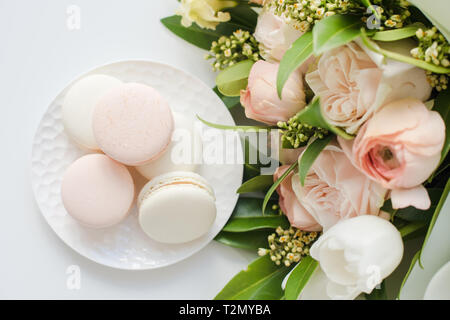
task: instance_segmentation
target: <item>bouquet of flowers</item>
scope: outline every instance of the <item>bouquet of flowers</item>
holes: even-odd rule
[[[228,108],[243,108],[246,117],[260,123],[230,127],[201,120],[209,126],[227,130],[271,132],[272,144],[277,146],[276,169],[272,174],[261,174],[264,162],[251,163],[246,156],[244,182],[237,192],[242,194],[232,216],[216,240],[234,247],[255,249],[260,257],[232,279],[218,295],[216,299],[354,299],[363,294],[370,299],[385,299],[390,276],[403,260],[404,247],[410,238],[421,238],[424,246],[432,232],[439,214],[450,214],[441,210],[449,192],[449,166],[450,90],[448,86],[450,63],[450,30],[422,8],[426,1],[386,0],[278,0],[223,1],[218,0],[181,0],[179,11],[174,16],[162,19],[162,23],[174,33],[192,44],[209,51],[206,57],[217,74],[215,91]],[[410,263],[411,267],[420,262],[420,249]]]

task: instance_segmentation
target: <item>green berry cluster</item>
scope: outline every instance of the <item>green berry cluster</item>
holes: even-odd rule
[[[411,23],[410,19],[411,13],[409,10],[410,3],[405,0],[372,0],[371,2],[374,7],[377,8],[378,17],[381,25],[378,29],[380,30],[401,28],[407,24]],[[366,21],[367,17],[362,20]]]
[[[277,265],[283,264],[288,267],[293,263],[296,263],[300,261],[301,257],[309,255],[310,248],[320,234],[317,232],[307,232],[296,229],[292,227],[286,230],[280,227],[278,227],[273,234],[269,235],[268,238],[269,249],[261,248],[258,251],[258,255],[262,256],[269,254],[272,261]]]
[[[221,36],[218,41],[213,41],[210,51],[205,58],[208,60],[213,59],[212,65],[213,71],[222,70],[237,63],[238,62],[249,59],[255,61],[260,60],[259,48],[258,50],[259,45],[255,38],[247,31],[237,30],[230,36]]]
[[[275,14],[282,16],[296,28],[304,32],[309,31],[317,21],[335,14],[358,14],[362,16],[362,19],[365,23],[373,13],[359,1],[351,0],[271,0],[266,3],[266,8],[274,10]],[[408,8],[410,5],[406,0],[374,0],[371,2],[377,9],[377,13],[380,25],[379,28],[380,30],[396,28],[401,28],[408,20],[411,14]]]
[[[310,126],[309,124],[299,122],[296,116],[294,116],[286,122],[278,122],[277,126],[280,128],[281,134],[282,144],[288,143],[295,149],[303,146],[307,144],[310,139],[318,138],[322,139],[328,135],[328,130],[322,128]]]
[[[326,17],[339,13],[345,14],[346,13],[360,12],[363,6],[356,1],[344,0],[296,0],[292,1],[288,0],[272,0],[267,2],[265,7],[274,11],[274,13],[285,18],[288,23],[290,23],[300,31],[305,32],[311,29],[316,22]]]
[[[450,45],[444,36],[438,31],[436,27],[431,28],[426,30],[420,29],[417,30],[416,35],[418,42],[418,47],[411,50],[411,55],[415,58],[434,64],[438,66],[449,67],[450,65]],[[431,72],[427,72],[428,80],[433,88],[434,88],[438,91],[446,90],[448,86],[449,78],[448,74],[436,74]]]

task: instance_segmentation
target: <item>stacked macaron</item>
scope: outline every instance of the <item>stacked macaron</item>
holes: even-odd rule
[[[67,92],[62,108],[63,123],[67,134],[81,148],[94,152],[78,159],[69,167],[63,177],[61,193],[64,206],[69,214],[82,225],[91,228],[104,228],[118,224],[126,218],[135,201],[135,184],[127,166],[136,167],[137,171],[150,181],[145,185],[140,194],[138,203],[139,215],[138,220],[144,232],[155,240],[166,243],[184,243],[200,237],[207,233],[215,220],[216,212],[214,192],[205,179],[193,172],[196,168],[193,161],[187,162],[177,161],[175,153],[176,146],[172,141],[175,129],[182,130],[183,135],[189,134],[190,138],[183,141],[195,154],[199,148],[191,148],[199,143],[199,137],[193,127],[193,121],[183,114],[173,113],[165,99],[152,87],[138,83],[125,83],[113,77],[104,75],[90,75],[76,82]]]

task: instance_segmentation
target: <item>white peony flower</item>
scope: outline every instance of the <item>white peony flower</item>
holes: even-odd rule
[[[320,271],[316,271],[316,281],[309,284],[310,290],[322,286],[326,281],[326,295],[332,299],[355,299],[361,292],[369,293],[398,267],[403,255],[403,243],[399,231],[389,222],[379,217],[368,215],[363,215],[347,220],[343,220],[325,232],[311,248],[311,257],[319,261],[320,267],[327,279],[320,275]],[[308,290],[302,294],[308,296]]]
[[[194,22],[201,27],[214,30],[219,23],[229,21],[231,17],[229,13],[219,11],[228,7],[234,7],[237,3],[234,1],[208,0],[181,0],[181,5],[175,14],[182,16],[181,22],[183,26],[188,27]]]

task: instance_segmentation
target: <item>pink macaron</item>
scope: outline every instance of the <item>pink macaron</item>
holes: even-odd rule
[[[93,118],[93,132],[100,149],[106,154],[115,160],[124,164],[132,166],[142,165],[156,159],[163,154],[170,142],[174,128],[174,123],[171,110],[167,102],[156,90],[149,86],[136,83],[127,83],[114,88],[102,96],[98,101],[95,108]]]
[[[134,202],[134,185],[133,180],[127,168],[123,165],[102,154],[89,154],[78,159],[67,169],[63,177],[61,191],[63,204],[69,214],[82,225],[93,228],[103,228],[112,226],[122,221],[127,215]]]

